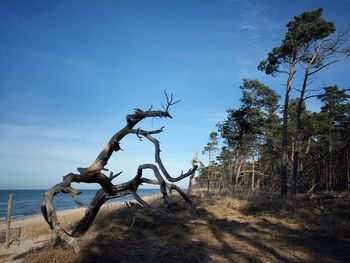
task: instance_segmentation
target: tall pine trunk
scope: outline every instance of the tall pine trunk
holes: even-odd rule
[[[211,166],[211,151],[209,150],[208,154],[209,158],[208,171],[207,186],[207,191],[211,190],[210,189],[210,174],[211,170],[210,172],[211,168],[210,170]]]
[[[296,133],[295,135],[296,139],[296,143],[294,149],[293,157],[292,178],[292,193],[294,196],[297,192],[297,179],[298,175],[299,159],[299,153],[301,141],[300,132],[301,134],[301,118],[302,104],[304,100],[304,97],[307,85],[308,77],[308,70],[306,70],[305,73],[302,87],[299,100],[298,101],[296,109]]]
[[[281,145],[281,164],[280,185],[281,195],[284,196],[287,194],[287,167],[288,145],[288,114],[289,100],[292,82],[293,77],[295,73],[295,54],[294,56],[291,63],[291,64],[288,77],[286,89],[284,105],[283,112],[282,136]]]

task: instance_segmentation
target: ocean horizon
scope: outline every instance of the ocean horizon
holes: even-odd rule
[[[11,218],[15,218],[39,214],[41,213],[40,209],[40,205],[43,200],[43,196],[47,189],[42,189],[38,190],[0,190],[0,223],[6,220],[7,207],[8,199],[10,192],[12,195],[12,205]],[[54,200],[54,204],[57,211],[78,208],[80,207],[73,200],[70,194],[57,194]],[[98,189],[81,189],[82,193],[77,198],[84,204],[89,204]],[[154,188],[152,189],[139,189],[138,193],[141,197],[150,195],[160,193],[159,189]],[[134,199],[132,195],[122,197],[118,198],[107,201],[106,203],[123,202]]]

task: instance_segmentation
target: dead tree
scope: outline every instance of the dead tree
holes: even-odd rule
[[[138,187],[143,183],[159,185],[165,205],[168,209],[173,203],[167,194],[173,190],[178,192],[189,206],[191,201],[185,192],[173,183],[181,180],[193,174],[197,168],[196,164],[186,173],[182,172],[180,176],[176,177],[171,177],[164,166],[160,156],[160,148],[159,141],[152,136],[162,132],[164,127],[157,130],[147,131],[138,128],[134,128],[141,120],[148,118],[172,118],[169,112],[170,107],[180,101],[173,102],[173,97],[165,92],[166,102],[163,106],[163,110],[153,110],[152,107],[147,110],[135,109],[134,113],[126,116],[126,126],[114,134],[92,164],[86,168],[78,168],[78,173],[70,173],[64,176],[62,182],[57,184],[47,191],[44,196],[44,200],[40,207],[44,218],[50,227],[56,234],[59,239],[71,245],[77,252],[79,249],[78,242],[78,238],[84,235],[90,227],[101,207],[108,200],[121,197],[128,195],[132,195],[139,203],[143,207],[151,211],[156,211],[137,194]],[[119,184],[113,184],[112,180],[116,178],[120,173],[113,175],[112,171],[108,177],[103,171],[108,171],[105,167],[113,153],[120,150],[120,142],[127,134],[133,134],[140,138],[144,137],[154,144],[154,154],[156,164],[143,164],[138,167],[136,175],[133,179],[127,182]],[[73,228],[70,233],[61,227],[53,202],[55,195],[62,193],[70,193],[77,204],[83,206],[77,197],[81,192],[70,185],[73,183],[97,183],[102,187],[96,193],[87,208],[84,216]],[[144,169],[151,169],[156,179],[143,178],[142,174]]]

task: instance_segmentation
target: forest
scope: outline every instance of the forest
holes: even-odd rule
[[[256,79],[244,79],[241,88],[240,108],[227,108],[227,118],[217,124],[217,130],[210,133],[208,142],[202,152],[208,155],[208,165],[200,164],[200,175],[195,178],[196,187],[214,190],[230,189],[234,191],[248,191],[279,192],[283,195],[321,191],[339,191],[350,190],[350,87],[338,87],[336,82],[331,86],[319,86],[312,83],[316,78],[334,64],[348,58],[350,54],[349,31],[336,32],[335,24],[322,18],[322,8],[295,16],[287,25],[287,31],[279,46],[273,48],[257,66],[259,70],[270,76],[283,75],[286,83],[280,87],[268,87]],[[317,111],[308,109],[308,100],[316,100],[320,106]],[[282,99],[278,94],[276,89],[283,89],[285,94]],[[292,90],[297,95],[292,97]]]

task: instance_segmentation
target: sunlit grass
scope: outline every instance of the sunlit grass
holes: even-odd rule
[[[276,195],[224,196],[199,194],[203,197],[193,197],[195,215],[190,216],[181,199],[177,198],[178,204],[175,208],[175,215],[168,217],[156,216],[134,206],[128,207],[123,203],[104,207],[86,236],[82,244],[82,254],[79,259],[85,262],[112,262],[118,257],[119,262],[161,262],[165,257],[170,262],[268,262],[286,261],[313,262],[320,259],[331,262],[342,262],[348,257],[348,246],[350,230],[350,206],[349,199],[337,199],[324,202],[316,202],[305,197],[291,198],[280,198]],[[41,251],[28,254],[25,262],[39,262],[44,259],[53,258],[65,252],[48,247]],[[72,251],[67,249],[65,256],[66,260],[61,262],[77,262]],[[154,207],[161,207],[161,200],[157,198],[149,201]],[[67,223],[72,222],[67,219]]]
[[[49,234],[53,233],[43,218],[41,218],[38,222],[31,224],[24,225],[21,230],[21,239],[30,238],[36,238],[40,236],[45,234]],[[70,230],[84,215],[84,208],[79,210],[75,210],[71,212],[58,212],[58,218],[61,225],[64,229]],[[94,223],[98,223],[102,220],[105,220],[108,215],[117,210],[123,207],[125,207],[125,203],[121,202],[115,202],[102,206],[99,212],[94,221]],[[156,194],[151,196],[147,196],[143,199],[157,205],[160,201],[159,199],[160,195]]]

